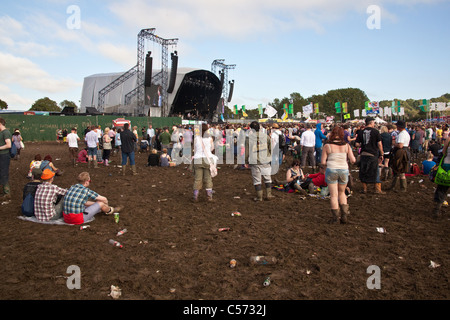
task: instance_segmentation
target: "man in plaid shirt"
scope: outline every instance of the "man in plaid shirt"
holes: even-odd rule
[[[119,206],[114,208],[108,205],[108,199],[105,197],[88,188],[91,182],[91,180],[88,172],[81,172],[78,177],[78,183],[70,187],[65,196],[63,212],[64,222],[71,224],[81,224],[92,219],[97,213],[102,212],[109,215],[115,212],[119,212],[123,207]]]
[[[45,169],[41,175],[41,179],[43,183],[39,185],[36,191],[34,203],[35,215],[37,219],[41,221],[45,221],[56,220],[62,217],[63,198],[67,191],[68,190],[59,187],[53,184],[55,173],[49,169]]]

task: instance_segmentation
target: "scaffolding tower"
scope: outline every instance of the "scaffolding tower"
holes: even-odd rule
[[[162,116],[168,116],[169,111],[168,102],[168,95],[167,90],[169,81],[168,62],[168,47],[171,45],[176,45],[178,41],[178,38],[170,39],[164,39],[154,34],[156,28],[147,28],[140,31],[138,35],[137,46],[137,64],[118,78],[100,90],[98,97],[98,110],[103,113],[104,109],[105,99],[106,95],[130,78],[137,74],[137,80],[136,87],[125,95],[124,100],[124,105],[130,105],[133,98],[136,97],[136,107],[134,111],[135,115],[144,114],[145,104],[145,89],[144,85],[145,75],[145,40],[149,40],[161,45],[161,71],[152,78],[152,83],[160,85],[162,88],[161,92],[162,98]]]
[[[225,59],[217,59],[212,62],[211,69],[211,71],[218,76],[222,83],[222,97],[224,102],[224,106],[228,106],[229,87],[228,76],[228,70],[233,69],[235,69],[236,65],[235,64],[229,65],[228,65],[224,63]]]

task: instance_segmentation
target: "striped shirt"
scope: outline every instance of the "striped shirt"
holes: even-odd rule
[[[38,220],[45,221],[49,221],[56,213],[55,208],[55,204],[57,200],[58,195],[66,195],[67,190],[59,187],[55,185],[48,182],[44,182],[39,185],[36,191],[35,197],[34,204],[35,215]]]

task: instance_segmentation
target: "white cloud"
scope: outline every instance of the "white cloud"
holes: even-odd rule
[[[119,46],[111,43],[103,42],[96,46],[97,50],[104,56],[116,62],[126,68],[130,68],[136,64],[137,59],[136,52],[135,48],[132,49],[128,47],[124,46]]]
[[[76,86],[80,86],[80,84],[70,79],[56,79],[30,60],[25,58],[17,57],[7,53],[0,52],[0,81],[4,84],[18,84],[24,88],[36,90],[43,92],[55,93],[68,90]]]

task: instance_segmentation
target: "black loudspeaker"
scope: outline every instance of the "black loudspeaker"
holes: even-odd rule
[[[230,102],[231,102],[232,97],[233,93],[234,85],[234,80],[233,80],[228,83],[230,84],[229,91],[229,95],[227,101]]]
[[[151,52],[149,51],[146,56],[145,63],[145,74],[144,85],[145,87],[149,87],[151,86],[152,70],[152,61]]]
[[[172,93],[174,88],[176,79],[177,72],[178,58],[176,50],[175,53],[172,53],[171,56],[172,63],[171,68],[171,72],[169,84],[167,91],[168,93]]]

